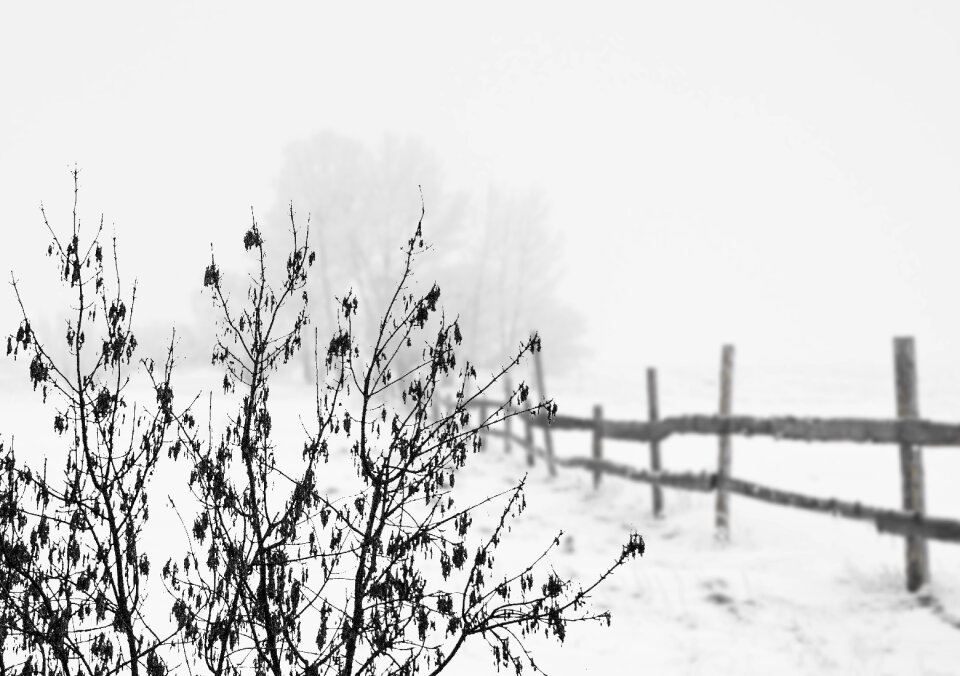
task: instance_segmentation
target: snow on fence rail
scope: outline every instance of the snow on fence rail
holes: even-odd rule
[[[913,338],[898,338],[894,340],[898,419],[891,420],[851,418],[775,417],[732,416],[733,346],[723,346],[720,415],[687,415],[658,419],[656,370],[647,370],[648,421],[605,420],[600,406],[595,406],[591,417],[557,415],[549,425],[543,417],[520,416],[526,430],[523,436],[513,433],[507,417],[504,430],[489,428],[485,433],[503,437],[508,451],[513,442],[527,449],[527,463],[532,466],[536,456],[544,457],[552,477],[558,467],[582,468],[592,473],[594,488],[599,488],[604,474],[653,485],[653,514],[661,516],[663,503],[661,487],[717,493],[716,518],[718,538],[727,539],[729,531],[728,495],[733,493],[764,502],[872,522],[880,531],[906,537],[906,589],[916,591],[930,580],[927,539],[960,543],[960,521],[925,515],[921,446],[960,446],[960,425],[921,420],[918,415],[917,384]],[[811,497],[730,477],[731,453],[730,436],[749,436],[762,435],[777,439],[816,442],[850,442],[900,445],[903,510],[880,508],[834,498]],[[661,467],[661,443],[676,433],[719,436],[720,444],[717,472],[681,473],[664,472]],[[650,447],[650,471],[602,459],[604,438],[648,443]],[[567,430],[593,431],[591,457],[558,458],[553,453],[552,433]],[[470,407],[479,409],[481,421],[486,420],[488,410],[497,411],[504,402],[488,398],[471,401]],[[535,362],[538,390],[545,399],[542,367],[537,353]],[[544,437],[544,449],[534,445],[534,429],[540,429]]]

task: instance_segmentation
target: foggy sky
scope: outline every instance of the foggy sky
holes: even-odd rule
[[[480,193],[492,182],[540,189],[548,201],[552,231],[566,244],[563,289],[584,311],[594,351],[584,371],[671,361],[718,363],[721,342],[736,341],[742,358],[778,364],[866,363],[889,367],[892,335],[916,335],[921,364],[960,365],[959,267],[957,260],[960,174],[960,11],[953,3],[624,3],[484,3],[469,9],[442,4],[343,6],[166,3],[154,13],[118,3],[92,8],[60,3],[6,7],[0,18],[0,268],[38,286],[51,272],[38,205],[43,200],[54,224],[67,228],[71,194],[69,167],[82,167],[81,212],[91,225],[101,214],[119,236],[124,269],[139,278],[142,307],[156,319],[180,319],[197,294],[212,241],[228,259],[253,211],[265,213],[280,199],[274,182],[285,147],[321,130],[333,130],[373,144],[388,133],[421,137],[440,157],[450,186]],[[9,290],[0,296],[4,334],[16,328]]]

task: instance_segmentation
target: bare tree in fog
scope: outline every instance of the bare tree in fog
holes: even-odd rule
[[[458,242],[465,235],[465,199],[444,190],[438,161],[420,142],[387,138],[374,150],[358,141],[333,133],[323,133],[288,148],[276,186],[284,206],[276,208],[268,233],[278,233],[277,241],[285,237],[286,213],[291,200],[302,214],[310,214],[319,267],[311,282],[311,295],[316,311],[310,313],[321,335],[326,335],[337,327],[330,300],[350,289],[364,299],[365,322],[358,339],[370,342],[380,313],[388,304],[398,274],[399,242],[403,241],[421,211],[421,195],[417,189],[418,183],[430,198],[432,219],[436,224],[433,243],[440,251],[459,251]],[[422,273],[444,279],[444,266],[450,267],[454,261],[437,256],[426,264]],[[302,361],[307,379],[313,379],[312,350],[306,350]]]
[[[493,369],[503,355],[535,327],[549,341],[552,365],[579,352],[583,324],[575,310],[562,301],[556,283],[561,273],[560,244],[549,228],[547,209],[538,193],[491,186],[476,203],[470,203],[465,193],[445,190],[440,164],[424,145],[414,140],[387,139],[375,149],[337,134],[325,133],[289,147],[276,187],[285,204],[292,200],[302,214],[310,214],[321,268],[310,285],[317,312],[312,313],[318,326],[328,330],[336,326],[327,301],[351,287],[364,301],[370,327],[388,302],[397,273],[397,243],[405,238],[409,222],[420,212],[421,200],[418,184],[430,206],[427,216],[436,253],[418,272],[440,281],[448,304],[465,311],[467,334],[464,350],[480,366]],[[281,232],[287,220],[278,216],[272,220],[271,232]],[[312,366],[306,356],[303,361],[307,377],[312,377]],[[368,341],[374,337],[369,332],[359,337]]]
[[[550,365],[557,368],[576,358],[583,350],[584,321],[580,313],[558,294],[557,286],[562,274],[562,242],[549,230],[548,210],[542,196],[534,191],[515,191],[492,187],[487,190],[485,201],[475,209],[475,225],[470,228],[472,256],[465,263],[466,270],[455,278],[453,296],[457,306],[470,310],[465,315],[465,325],[470,335],[466,351],[482,366],[492,366],[523,335],[535,328],[550,344]]]

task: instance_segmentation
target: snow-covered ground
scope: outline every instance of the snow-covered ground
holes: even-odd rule
[[[930,543],[933,585],[926,599],[905,592],[903,539],[877,533],[870,525],[732,497],[732,542],[722,546],[713,539],[713,495],[665,490],[666,514],[661,521],[651,517],[651,488],[606,477],[598,494],[592,490],[590,473],[561,470],[560,478],[550,482],[541,470],[532,475],[530,512],[547,527],[563,526],[574,540],[563,562],[569,571],[588,576],[631,528],[644,534],[648,554],[596,595],[596,602],[614,611],[613,627],[575,632],[563,651],[548,651],[542,663],[556,673],[608,673],[619,666],[660,674],[960,674],[960,546]],[[896,447],[843,444],[810,444],[734,438],[734,475],[776,487],[894,507],[900,503],[899,465]],[[735,384],[735,410],[740,413],[890,417],[895,406],[891,372],[754,369],[744,367]],[[609,418],[645,418],[643,378],[622,377],[619,381],[560,383],[553,393],[565,413],[588,416],[593,403],[602,403]],[[719,390],[716,376],[680,369],[660,371],[661,415],[715,412]],[[960,450],[928,448],[925,452],[928,513],[960,519]],[[950,411],[960,411],[960,380],[942,371],[920,372],[921,411],[930,418],[951,421]],[[716,464],[716,440],[706,437],[669,438],[663,445],[664,465],[671,470],[711,470]],[[606,457],[647,467],[647,450],[643,445],[605,442]],[[565,432],[554,436],[559,455],[589,455],[589,435]],[[520,465],[492,452],[474,466],[498,475]]]
[[[589,472],[562,469],[551,481],[541,463],[530,472],[527,494],[529,506],[501,547],[500,564],[522,563],[541,550],[562,529],[565,534],[552,561],[559,573],[588,581],[608,565],[633,529],[646,540],[646,556],[627,565],[593,596],[594,607],[613,612],[611,627],[591,624],[572,627],[563,647],[554,640],[534,639],[529,643],[540,667],[551,675],[620,673],[679,674],[960,674],[960,546],[930,543],[933,584],[928,597],[905,592],[903,539],[877,533],[870,525],[732,497],[732,540],[724,545],[713,538],[713,496],[665,489],[666,513],[662,520],[651,517],[651,487],[607,477],[595,493]],[[897,507],[900,502],[897,449],[889,446],[817,445],[735,438],[734,475],[776,487]],[[739,369],[734,406],[739,413],[889,416],[893,408],[892,375],[879,368],[871,375]],[[551,383],[562,412],[587,416],[593,403],[602,403],[610,418],[644,418],[645,406],[641,377]],[[473,457],[458,479],[457,488],[466,498],[505,489],[528,470],[518,449],[505,455],[501,440],[489,439],[487,451]],[[716,376],[664,369],[661,373],[661,415],[714,411],[716,404]],[[960,519],[960,449],[926,449],[928,513]],[[0,432],[6,441],[15,432],[21,454],[27,453],[29,434],[50,427],[25,381],[8,381],[2,389]],[[668,439],[662,448],[666,468],[711,470],[716,462],[716,441],[706,436]],[[951,420],[950,411],[960,412],[960,381],[939,372],[926,380],[921,370],[921,411],[932,419]],[[297,413],[309,410],[309,390],[290,384],[273,388],[279,443],[298,440]],[[451,673],[495,674],[488,647],[482,644],[469,647]],[[644,445],[607,442],[604,450],[610,459],[647,466],[647,449]],[[559,455],[588,455],[589,435],[562,432],[554,437]],[[156,517],[157,538],[166,548],[180,526],[160,515]],[[215,384],[215,378],[189,378],[179,392]],[[337,489],[337,475],[330,475],[330,488]]]
[[[615,673],[627,666],[657,674],[957,674],[960,667],[960,553],[946,546],[932,545],[935,609],[904,592],[902,540],[874,533],[870,526],[733,498],[733,542],[722,546],[713,539],[713,496],[666,491],[667,513],[660,521],[650,516],[650,488],[609,478],[595,494],[589,473],[562,472],[556,481],[548,480],[541,471],[534,475],[529,492],[530,507],[517,542],[561,528],[568,534],[557,560],[560,572],[587,578],[599,570],[631,529],[642,533],[647,545],[647,555],[627,567],[594,597],[596,604],[613,612],[612,627],[579,627],[561,651],[545,645],[540,653],[542,667],[555,674]],[[518,461],[493,449],[475,462],[468,481],[494,481],[523,469]]]

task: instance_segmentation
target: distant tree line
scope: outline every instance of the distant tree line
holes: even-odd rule
[[[582,315],[560,295],[558,284],[562,271],[562,243],[550,225],[548,209],[541,195],[533,189],[513,189],[500,185],[481,186],[475,191],[451,190],[444,180],[440,161],[420,140],[387,137],[374,146],[328,131],[291,145],[286,151],[276,184],[280,199],[273,211],[274,232],[281,232],[291,199],[303,217],[309,217],[323,264],[310,283],[311,296],[318,305],[314,317],[317,324],[332,330],[336,320],[326,300],[351,286],[365,301],[370,338],[375,330],[377,314],[386,306],[402,267],[398,244],[408,236],[409,224],[419,216],[421,201],[417,183],[430,206],[427,215],[437,253],[419,266],[418,273],[440,280],[448,306],[461,310],[465,351],[480,366],[491,368],[535,327],[550,343],[549,362],[557,369],[579,358],[584,352]],[[305,374],[313,375],[309,359],[303,359]]]

